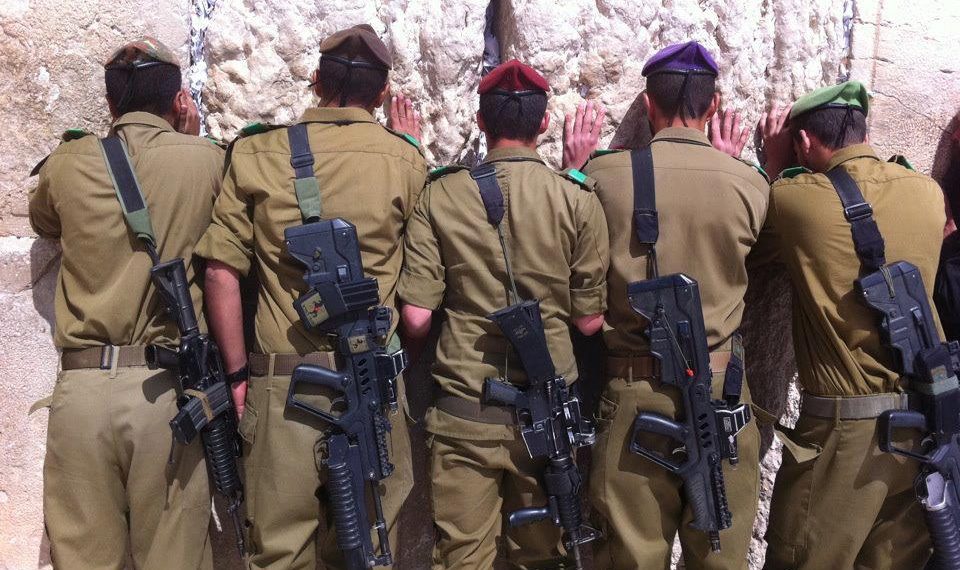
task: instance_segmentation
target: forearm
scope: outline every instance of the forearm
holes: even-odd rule
[[[247,365],[247,357],[243,331],[243,317],[238,272],[232,268],[220,262],[210,260],[206,272],[205,301],[211,332],[220,349],[224,364],[227,373],[233,373]]]
[[[401,321],[402,325],[401,330],[405,348],[412,362],[417,362],[422,354],[432,323],[432,310],[407,304],[402,307],[401,313],[402,317]]]

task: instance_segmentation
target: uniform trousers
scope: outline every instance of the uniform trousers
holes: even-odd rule
[[[514,438],[502,440],[472,440],[432,434],[429,440],[434,518],[439,535],[433,551],[433,570],[491,570],[500,550],[509,567],[518,569],[565,568],[565,560],[561,545],[561,530],[550,521],[542,521],[511,529],[507,528],[505,514],[520,508],[545,505],[547,501],[538,479],[546,463],[541,459],[531,459],[518,432]]]
[[[51,400],[44,474],[44,516],[50,539],[54,567],[75,570],[122,570],[129,556],[137,570],[183,569],[188,570],[213,568],[208,526],[210,517],[210,485],[199,439],[186,446],[174,444],[168,422],[177,412],[174,374],[167,371],[152,371],[144,367],[124,367],[111,370],[77,369],[60,372]]]
[[[639,411],[655,412],[670,417],[677,416],[679,391],[651,377],[634,377],[630,370],[629,377],[609,377],[598,408],[599,435],[594,449],[590,483],[590,497],[597,524],[604,536],[594,546],[594,563],[598,570],[669,569],[674,538],[679,532],[686,568],[690,570],[711,569],[746,569],[748,551],[758,504],[759,488],[759,430],[752,420],[738,436],[740,462],[734,467],[724,460],[723,470],[733,526],[720,532],[721,552],[712,552],[706,533],[689,528],[693,513],[685,498],[681,479],[629,450],[633,421]],[[723,373],[714,374],[712,387],[714,399],[722,396]],[[669,456],[670,449],[660,437],[647,442],[654,450]],[[742,401],[750,402],[749,392],[744,381]]]
[[[916,498],[913,486],[918,472],[918,462],[880,451],[875,419],[843,420],[802,415],[793,431],[785,429],[778,435],[784,444],[783,461],[776,478],[766,539],[768,543],[765,569],[816,570],[827,568],[869,570],[922,569],[929,556],[931,546],[921,507]],[[912,447],[916,443],[909,438],[897,442],[898,447]]]
[[[298,410],[287,410],[285,405],[291,377],[287,376],[255,376],[250,379],[240,430],[245,441],[243,462],[246,478],[246,510],[251,569],[315,569],[319,557],[329,570],[343,569],[343,561],[331,524],[331,514],[325,489],[326,467],[318,464],[317,445],[329,426],[320,419]],[[413,486],[412,461],[406,412],[399,411],[390,416],[392,429],[388,437],[390,460],[395,466],[395,471],[378,486],[388,528],[390,545],[395,560],[399,549],[398,515]],[[321,533],[320,520],[326,520],[328,532]],[[400,410],[405,410],[405,402],[401,402]],[[328,407],[320,402],[317,407]]]

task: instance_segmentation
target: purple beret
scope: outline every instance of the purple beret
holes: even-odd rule
[[[645,77],[660,73],[687,73],[713,75],[718,76],[719,69],[715,61],[706,48],[694,41],[671,45],[661,50],[648,60],[641,73]]]

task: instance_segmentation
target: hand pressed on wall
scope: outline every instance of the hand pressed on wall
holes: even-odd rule
[[[792,134],[787,123],[792,106],[779,106],[775,105],[762,115],[758,126],[761,132],[763,151],[765,158],[763,167],[772,177],[776,177],[785,169],[796,163],[793,148]]]
[[[590,157],[591,153],[597,149],[606,111],[600,102],[588,101],[579,105],[575,114],[566,114],[564,124],[562,169],[574,168],[581,169]]]
[[[405,133],[420,141],[422,134],[421,120],[420,113],[414,109],[412,100],[402,94],[392,96],[390,104],[388,122],[389,128],[402,133]]]
[[[739,158],[750,136],[750,129],[741,126],[741,116],[739,112],[727,110],[721,110],[711,118],[708,127],[708,135],[712,145],[716,149],[735,158]]]

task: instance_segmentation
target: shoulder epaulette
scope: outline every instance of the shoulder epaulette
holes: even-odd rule
[[[67,142],[79,139],[92,134],[86,130],[77,128],[71,128],[73,129],[68,129],[62,134],[61,138],[62,142]]]
[[[567,179],[574,182],[587,191],[594,191],[597,182],[577,169],[571,168],[562,172],[561,175]]]
[[[448,165],[438,167],[430,171],[428,175],[428,181],[432,182],[449,174],[469,169],[465,166],[459,165]]]
[[[410,134],[385,127],[387,131],[408,143],[413,146],[423,155],[423,150],[420,142],[414,137]]]
[[[83,129],[75,128],[67,129],[61,136],[61,143],[64,143],[80,139],[93,134]],[[30,177],[37,175],[50,156],[50,154],[40,160],[31,170],[29,174]]]
[[[915,169],[905,156],[898,154],[891,156],[888,160],[888,162],[895,163],[911,171],[915,171]]]
[[[807,168],[800,166],[788,168],[782,171],[778,177],[778,179],[791,179],[801,174],[809,173],[813,172]]]
[[[735,159],[750,167],[756,170],[764,179],[769,185],[770,179],[768,174],[766,173],[764,169],[757,164],[740,158]]]
[[[242,127],[239,133],[238,138],[246,137],[255,135],[286,127],[288,125],[275,125],[259,122],[255,122]]]
[[[590,158],[596,158],[602,156],[623,152],[625,152],[629,149],[616,149],[612,148],[610,149],[599,149],[595,151],[591,154]]]
[[[202,137],[212,144],[224,150],[228,147],[228,143],[213,138],[208,136]]]

